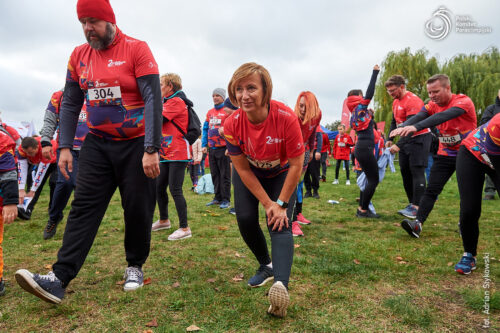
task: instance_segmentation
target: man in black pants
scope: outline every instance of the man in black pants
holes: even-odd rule
[[[148,257],[150,249],[151,227],[155,204],[155,178],[160,174],[158,151],[160,146],[162,105],[158,67],[147,44],[126,35],[117,27],[113,10],[107,0],[78,0],[77,13],[88,43],[76,47],[70,58],[60,114],[60,145],[59,168],[67,180],[72,169],[72,148],[79,115],[85,100],[87,107],[89,132],[80,152],[79,165],[74,196],[57,262],[53,266],[53,271],[45,275],[33,274],[24,269],[16,271],[16,280],[22,288],[47,302],[59,304],[64,296],[67,285],[79,272],[91,247],[112,196],[118,186],[124,211],[125,229],[124,246],[128,265],[124,275],[124,291],[134,290],[143,286],[142,266]]]
[[[320,168],[320,164],[322,144],[322,134],[319,130],[316,133],[316,147],[313,151],[311,160],[308,165],[306,171],[304,175],[304,185],[306,188],[306,192],[304,198],[312,197],[316,199],[320,198],[318,190],[319,190]]]
[[[483,125],[493,118],[496,114],[500,113],[500,89],[498,95],[495,100],[495,104],[489,105],[485,110],[480,121],[480,125]],[[496,188],[494,183],[489,175],[486,175],[485,180],[484,192],[485,192],[484,200],[493,200],[495,197]]]
[[[427,167],[428,155],[432,138],[429,129],[425,128],[411,136],[404,137],[399,140],[397,145],[392,142],[394,138],[390,137],[386,144],[393,154],[399,151],[399,163],[404,187],[409,203],[404,209],[398,211],[398,213],[406,217],[414,219],[416,216],[420,200],[425,190],[425,168]],[[392,106],[393,112],[393,116],[390,130],[391,132],[403,123],[418,113],[424,105],[423,101],[413,93],[406,90],[406,85],[405,78],[400,75],[394,75],[385,82],[385,86],[388,93],[394,100]]]
[[[391,132],[390,137],[411,135],[426,128],[436,126],[438,131],[440,143],[438,152],[431,169],[428,185],[420,202],[415,221],[404,219],[401,224],[402,228],[412,237],[419,238],[423,224],[434,207],[435,202],[448,180],[456,170],[456,156],[462,140],[469,133],[476,128],[477,121],[474,104],[470,98],[461,94],[452,94],[449,78],[443,74],[437,74],[427,80],[427,90],[431,99],[418,114],[403,123],[401,127]]]

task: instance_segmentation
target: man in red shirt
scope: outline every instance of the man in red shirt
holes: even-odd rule
[[[344,165],[346,172],[346,185],[350,185],[349,171],[349,162],[351,149],[354,145],[352,138],[345,132],[345,125],[341,124],[337,127],[338,133],[334,140],[333,147],[333,156],[337,161],[336,163],[335,178],[332,184],[339,184],[338,179],[341,161],[344,161]]]
[[[124,34],[117,26],[113,10],[107,0],[79,0],[77,4],[77,14],[88,42],[75,48],[69,61],[60,115],[60,148],[59,167],[63,175],[68,179],[68,172],[72,172],[72,157],[71,152],[79,115],[84,101],[87,108],[87,121],[89,132],[81,149],[74,198],[67,222],[62,245],[58,253],[58,260],[53,266],[53,271],[45,275],[33,274],[23,268],[16,272],[16,279],[22,288],[47,302],[59,304],[64,296],[67,285],[76,277],[88,254],[108,205],[115,191],[119,186],[125,221],[125,251],[128,264],[124,276],[124,291],[134,290],[143,286],[142,266],[149,255],[152,219],[155,205],[155,179],[159,174],[159,160],[158,151],[160,147],[162,106],[158,66],[147,44]]]
[[[206,206],[217,205],[222,209],[230,208],[231,190],[231,174],[230,159],[226,154],[226,142],[223,135],[220,134],[219,129],[224,126],[224,122],[228,115],[224,110],[224,103],[226,92],[223,88],[216,88],[213,92],[212,96],[214,104],[214,108],[210,109],[207,113],[206,119],[203,126],[202,141],[202,151],[205,155],[208,151],[209,156],[210,170],[215,191],[215,195],[213,200],[206,204]]]
[[[420,200],[425,190],[425,169],[427,165],[430,146],[432,140],[429,128],[425,128],[411,136],[404,137],[399,140],[397,144],[393,144],[393,137],[390,137],[386,144],[393,154],[399,151],[399,163],[404,187],[409,203],[406,207],[397,213],[409,218],[416,218]],[[406,81],[404,77],[400,75],[393,75],[385,82],[385,86],[388,93],[394,100],[392,105],[393,113],[393,118],[391,124],[390,132],[418,113],[424,105],[423,101],[413,93],[406,90]]]
[[[419,238],[423,224],[432,210],[435,202],[448,180],[456,170],[456,158],[461,142],[470,132],[476,128],[477,121],[474,104],[470,98],[462,94],[452,94],[449,78],[443,74],[436,74],[427,80],[427,90],[431,101],[423,107],[419,113],[402,124],[401,127],[391,132],[390,137],[398,135],[405,137],[433,126],[437,127],[439,138],[439,149],[431,169],[428,185],[420,201],[415,221],[406,219],[401,224],[402,228],[412,237]]]

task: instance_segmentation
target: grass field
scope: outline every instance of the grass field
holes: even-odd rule
[[[291,304],[286,319],[271,318],[266,313],[268,302],[266,293],[271,284],[253,290],[246,285],[247,279],[254,274],[258,264],[240,237],[235,217],[218,208],[206,208],[204,204],[212,199],[211,195],[199,196],[190,191],[190,179],[186,176],[184,186],[188,207],[188,218],[193,234],[192,238],[175,242],[168,241],[167,237],[175,229],[153,232],[150,256],[144,267],[145,277],[152,281],[136,292],[123,292],[120,283],[126,265],[123,244],[124,227],[119,196],[117,192],[106,214],[92,249],[78,277],[69,285],[65,299],[60,306],[50,305],[23,291],[15,282],[14,273],[20,267],[45,274],[55,260],[57,251],[61,244],[65,223],[61,224],[54,239],[43,241],[42,231],[47,219],[48,187],[37,205],[31,221],[17,220],[14,224],[6,226],[3,245],[7,294],[0,298],[0,332],[183,332],[193,324],[203,332],[370,332],[378,331],[401,332],[424,332],[429,331],[452,332],[487,331],[483,326],[489,317],[491,332],[500,330],[500,295],[497,290],[500,279],[500,200],[484,202],[478,256],[478,269],[468,276],[455,274],[453,267],[463,252],[457,228],[459,209],[459,197],[455,178],[447,185],[423,229],[420,240],[411,238],[399,226],[401,219],[395,212],[406,205],[400,174],[388,174],[377,190],[373,201],[377,210],[384,217],[379,220],[360,220],[355,218],[357,185],[345,186],[343,174],[338,185],[332,185],[334,168],[329,167],[326,183],[321,183],[320,200],[305,198],[304,215],[313,221],[312,225],[302,227],[306,237],[295,239],[295,253],[290,284]],[[170,199],[170,214],[175,228],[178,223],[173,201]],[[483,313],[485,292],[489,292],[490,315]],[[489,253],[489,270],[485,271],[485,253]],[[328,199],[340,200],[340,204],[333,206],[327,203]],[[492,281],[487,289],[485,284],[487,272]]]

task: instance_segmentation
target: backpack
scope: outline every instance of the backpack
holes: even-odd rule
[[[172,123],[180,132],[189,143],[191,145],[198,139],[201,134],[201,123],[199,118],[193,108],[187,104],[188,112],[188,125],[186,134],[175,122],[176,121],[171,120]]]

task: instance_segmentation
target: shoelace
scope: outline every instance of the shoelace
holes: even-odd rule
[[[46,275],[39,275],[40,278],[44,280],[46,280],[50,282],[56,282],[58,279],[52,271],[50,272]]]
[[[140,270],[138,268],[134,267],[131,267],[127,268],[127,280],[136,281],[140,280],[139,279],[140,274]]]
[[[48,223],[46,227],[46,231],[49,232],[51,232],[54,228],[56,225],[56,223]]]

